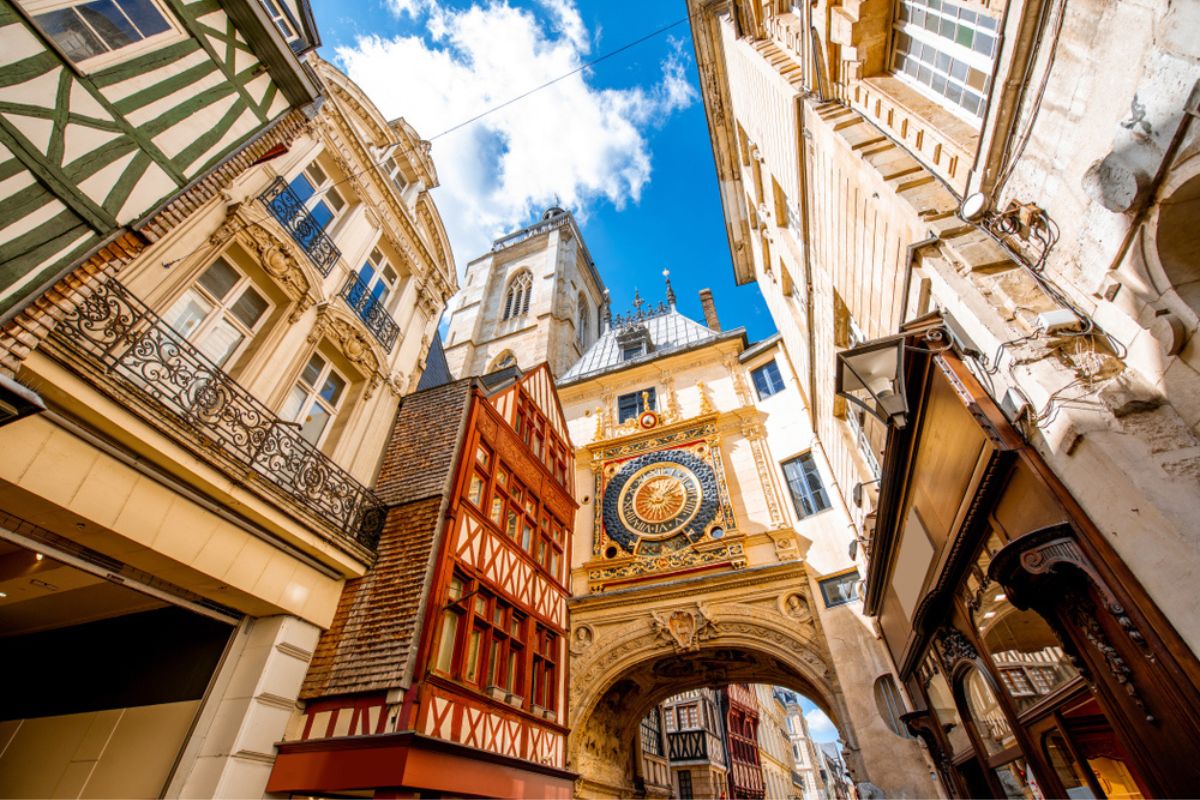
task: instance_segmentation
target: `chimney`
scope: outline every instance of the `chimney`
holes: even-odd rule
[[[716,311],[711,290],[708,287],[700,290],[699,294],[707,327],[715,331],[721,331],[720,323]]]

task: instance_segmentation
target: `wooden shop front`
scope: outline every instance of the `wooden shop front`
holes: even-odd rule
[[[929,746],[949,795],[976,797],[1139,797],[1194,796],[1200,784],[1200,664],[1123,562],[1036,451],[1011,424],[954,350],[922,346],[905,351],[909,423],[889,431],[877,526],[870,546],[865,611],[878,616],[884,638],[917,709],[904,717],[909,728]]]

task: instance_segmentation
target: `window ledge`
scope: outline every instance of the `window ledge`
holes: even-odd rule
[[[980,133],[978,129],[894,76],[883,74],[864,78],[857,82],[851,94],[851,105],[910,149],[913,155],[921,160],[960,193],[965,190],[967,177],[974,160]]]

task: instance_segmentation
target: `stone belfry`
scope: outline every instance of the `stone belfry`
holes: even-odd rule
[[[489,252],[469,263],[461,290],[453,302],[445,353],[450,372],[458,378],[486,373],[514,363],[526,369],[546,360],[555,376],[562,376],[597,339],[606,323],[607,293],[571,213],[555,205],[546,211],[538,222],[496,240]]]

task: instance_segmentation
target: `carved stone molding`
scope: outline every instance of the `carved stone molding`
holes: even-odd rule
[[[749,443],[767,507],[772,527],[778,529],[787,525],[773,475],[772,462],[768,449],[765,428],[759,421],[744,425],[741,432]]]
[[[698,650],[702,641],[718,635],[719,631],[703,604],[697,603],[693,609],[676,609],[666,612],[651,609],[654,631],[659,637],[672,644],[677,652],[688,652]]]
[[[209,238],[209,243],[222,249],[230,243],[238,243],[255,256],[262,267],[295,304],[289,315],[289,322],[296,323],[304,312],[318,301],[319,284],[312,279],[303,265],[306,260],[299,251],[297,245],[276,235],[266,226],[251,218],[243,201],[227,206],[225,219]]]
[[[317,345],[323,338],[330,341],[348,361],[360,368],[367,378],[367,385],[363,397],[369,399],[382,382],[391,385],[391,377],[385,373],[386,363],[377,345],[372,338],[364,333],[361,325],[334,311],[330,305],[322,304],[318,309],[317,317],[307,339],[309,345]]]

